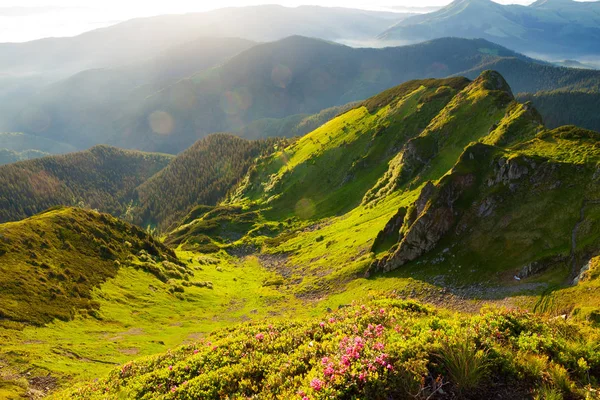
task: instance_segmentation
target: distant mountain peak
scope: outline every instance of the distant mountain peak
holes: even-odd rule
[[[537,1],[531,4],[530,7],[539,7],[548,6],[563,5],[567,5],[572,4],[575,2],[572,0],[537,0]]]
[[[461,7],[476,6],[493,6],[498,4],[496,3],[495,3],[491,0],[455,0],[446,7],[449,8]]]

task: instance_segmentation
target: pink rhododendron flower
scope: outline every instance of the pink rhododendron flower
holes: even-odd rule
[[[319,379],[318,378],[314,378],[311,382],[310,385],[313,390],[318,391],[322,390],[323,386],[323,382]]]
[[[323,374],[327,377],[334,375],[335,371],[332,366],[328,366],[324,369]]]
[[[168,368],[171,372],[173,368],[173,367],[171,364]]]
[[[255,334],[257,335],[255,336],[257,340],[263,340],[264,338],[264,334],[262,333],[257,333],[259,334]]]
[[[320,322],[319,326],[322,328],[325,326],[325,322]]]
[[[336,319],[335,321],[335,317],[334,319],[333,317],[329,319],[329,323],[335,323]]]

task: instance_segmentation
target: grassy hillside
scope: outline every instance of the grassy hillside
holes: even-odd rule
[[[134,189],[166,166],[173,157],[168,155],[144,153],[122,150],[106,146],[97,146],[87,151],[57,156],[53,156],[6,165],[0,167],[0,221],[18,220],[33,215],[50,207],[60,205],[78,205],[100,210],[116,215],[125,215],[134,193]]]
[[[280,258],[274,265],[292,292],[309,297],[339,291],[367,272],[403,268],[391,278],[414,276],[430,284],[485,285],[507,286],[500,291],[490,290],[486,298],[496,298],[496,293],[540,290],[551,285],[568,286],[576,273],[598,249],[593,244],[597,233],[594,207],[595,135],[569,127],[562,131],[546,132],[539,114],[531,104],[517,103],[502,75],[487,71],[475,80],[415,81],[386,92],[341,115],[297,141],[260,160],[236,191],[220,207],[198,209],[167,237],[167,243],[205,250],[256,251]],[[525,178],[540,181],[508,182],[492,179],[500,170],[514,178],[515,170],[507,160],[524,156],[536,159]],[[585,230],[571,255],[573,227]],[[581,198],[589,199],[584,216],[580,218]],[[469,274],[455,274],[464,264],[469,266]],[[511,277],[523,270],[522,285]],[[566,187],[567,175],[578,176]],[[467,153],[468,149],[481,150],[484,155]],[[518,252],[505,247],[520,245]],[[425,269],[423,263],[440,266]],[[507,228],[496,232],[495,226]]]
[[[464,79],[412,81],[395,88],[365,102],[300,139],[290,146],[277,152],[258,166],[239,195],[257,203],[266,205],[279,217],[296,216],[307,219],[329,216],[348,211],[359,204],[367,190],[373,186],[394,154],[394,150],[400,147],[417,132],[423,130],[432,120],[468,82]],[[298,202],[305,202],[307,207],[300,207]]]
[[[600,354],[594,342],[600,338],[598,330],[561,320],[538,317],[525,312],[492,309],[471,317],[462,317],[434,310],[418,303],[379,298],[365,304],[355,304],[322,318],[267,324],[247,324],[231,329],[219,331],[200,341],[154,357],[133,361],[113,370],[106,379],[53,396],[57,399],[102,399],[108,397],[151,399],[249,397],[317,399],[366,398],[372,399],[451,398],[475,399],[490,396],[506,399],[592,398],[595,394],[590,385],[597,385],[600,374]]]
[[[600,192],[594,179],[598,157],[598,134],[566,128],[556,132],[544,132],[531,141],[517,145],[513,152],[479,144],[468,147],[450,173],[433,186],[431,192],[417,201],[425,206],[417,208],[412,219],[406,218],[397,247],[376,264],[378,269],[388,270],[395,269],[427,253],[425,260],[440,259],[450,268],[466,264],[471,269],[467,280],[483,280],[496,272],[498,279],[510,279],[513,275],[528,278],[551,269],[555,272],[558,282],[575,277],[591,255],[600,250],[596,243],[600,237],[595,203]]]
[[[214,205],[224,197],[226,193],[240,181],[256,158],[263,153],[271,151],[277,140],[249,141],[235,136],[223,134],[214,134],[199,141],[187,150],[179,155],[164,169],[136,189],[136,206],[132,211],[134,221],[141,225],[165,229],[183,217],[196,205]]]
[[[79,311],[94,316],[99,304],[92,300],[92,291],[108,280],[116,276],[119,268],[131,266],[159,274],[164,267],[172,267],[163,273],[181,276],[174,252],[168,249],[141,230],[105,214],[73,208],[56,208],[24,220],[0,225],[0,270],[2,277],[0,284],[0,319],[3,326],[11,327],[13,323],[40,325],[50,322],[54,319],[71,320]]]
[[[299,114],[279,119],[270,118],[257,120],[250,123],[236,133],[244,138],[255,139],[263,137],[290,137],[303,136],[308,133],[311,132],[340,114],[345,112],[355,107],[358,102],[354,102],[343,105],[327,108],[315,114]]]

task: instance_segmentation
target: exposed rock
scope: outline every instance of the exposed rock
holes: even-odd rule
[[[592,262],[591,258],[581,269],[578,275],[573,279],[572,284],[576,285],[580,282],[585,280],[587,276],[589,270],[590,270]]]
[[[492,197],[488,197],[484,199],[484,201],[480,203],[477,209],[477,215],[480,217],[485,217],[490,216],[493,212],[496,206],[496,202]]]
[[[495,177],[488,181],[488,186],[501,183],[507,185],[511,183],[511,181],[517,180],[526,175],[529,174],[529,167],[524,163],[525,159],[518,158],[507,159],[503,157],[497,161],[495,171],[494,173]]]
[[[445,183],[436,188],[435,186],[427,187],[426,193],[421,195],[415,203],[414,210],[418,216],[416,220],[410,227],[395,252],[371,264],[370,270],[387,272],[395,269],[415,259],[434,248],[442,237],[449,231],[456,221],[454,209],[454,204],[463,192],[475,183],[475,176],[471,174],[450,177]],[[431,200],[427,199],[436,191]],[[421,213],[417,212],[421,207]],[[430,200],[430,205],[426,207]]]
[[[518,274],[516,276],[520,278],[520,279],[524,279],[534,275],[541,272],[546,269],[547,266],[539,262],[532,262],[522,267]]]

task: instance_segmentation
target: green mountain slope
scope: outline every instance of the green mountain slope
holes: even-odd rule
[[[401,237],[396,248],[380,261],[375,268],[386,270],[396,269],[432,250],[429,257],[445,259],[450,266],[470,265],[469,280],[481,275],[482,280],[491,273],[512,270],[515,275],[525,278],[553,267],[566,271],[566,277],[574,277],[585,262],[585,257],[598,251],[597,208],[594,204],[598,196],[598,189],[595,178],[599,134],[570,128],[563,128],[557,131],[544,132],[531,141],[519,144],[511,152],[482,144],[469,146],[452,170],[427,192],[423,191],[415,206],[417,211],[404,220],[407,225],[400,228]]]
[[[51,207],[59,205],[81,205],[93,209],[97,208],[115,215],[125,215],[134,193],[134,189],[166,166],[173,157],[169,155],[144,153],[122,150],[106,146],[97,146],[87,151],[48,157],[0,166],[0,221],[16,220],[30,216]]]
[[[202,139],[177,157],[164,169],[136,189],[136,202],[138,206],[132,210],[135,222],[144,226],[157,226],[161,229],[165,229],[183,217],[196,205],[216,205],[232,187],[236,185],[246,173],[253,161],[264,152],[270,152],[277,140],[249,141],[232,135],[215,134]]]
[[[169,235],[167,241],[175,245],[208,244],[231,250],[250,245],[257,251],[283,258],[277,268],[292,291],[302,296],[315,296],[340,289],[363,274],[403,267],[402,276],[418,276],[426,282],[452,281],[481,285],[505,285],[508,292],[521,290],[513,276],[531,264],[544,266],[526,274],[528,279],[545,287],[569,284],[578,270],[600,249],[594,246],[596,219],[594,209],[595,134],[570,128],[549,132],[545,130],[540,116],[530,103],[522,104],[515,101],[510,88],[499,73],[487,71],[470,83],[464,80],[418,81],[407,83],[373,98],[336,118],[297,141],[260,160],[235,192],[216,208],[199,210]],[[502,160],[516,160],[520,157],[534,157],[539,172],[530,169],[520,189],[499,177],[498,183],[487,175],[513,172],[510,162],[502,168]],[[589,244],[571,251],[572,232],[575,226],[590,229],[582,236]],[[524,241],[512,257],[502,255],[511,251],[505,243],[519,243],[519,237]],[[580,222],[581,197],[593,202]],[[469,274],[457,276],[455,271],[462,265],[469,265]],[[561,189],[570,175],[578,176],[564,193]],[[488,218],[483,218],[497,203],[504,208]],[[422,263],[443,264],[429,270],[419,267]],[[515,223],[508,228],[508,216],[514,214]],[[494,232],[494,226],[507,226],[506,231]],[[486,279],[491,272],[497,274],[493,280]],[[493,262],[485,259],[494,254]]]
[[[299,114],[279,119],[269,118],[256,120],[241,128],[236,134],[248,139],[255,139],[267,137],[291,137],[302,136],[316,129],[330,120],[356,106],[356,102],[352,102],[341,106],[336,106],[327,108],[315,114]]]
[[[359,204],[366,191],[372,187],[394,154],[393,149],[398,148],[415,133],[425,128],[431,121],[468,82],[464,79],[412,81],[390,90],[360,105],[298,140],[292,145],[274,154],[257,167],[257,173],[253,173],[246,185],[238,195],[257,203],[266,205],[281,217],[292,215],[308,218],[318,218],[348,211]],[[306,202],[305,216],[298,202]]]
[[[0,269],[3,278],[0,284],[0,320],[4,323],[46,324],[56,318],[64,320],[72,319],[77,312],[88,312],[91,316],[99,305],[90,299],[93,289],[109,279],[115,277],[119,268],[131,265],[141,269],[148,268],[141,260],[143,255],[155,257],[153,262],[177,262],[175,254],[141,230],[105,214],[71,208],[53,209],[25,220],[0,225]],[[175,267],[174,272],[180,273]]]

